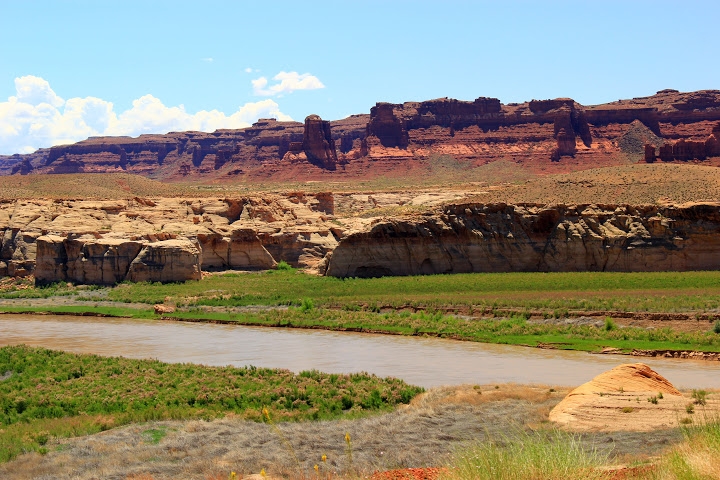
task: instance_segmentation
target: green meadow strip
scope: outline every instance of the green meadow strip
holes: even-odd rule
[[[253,305],[300,305],[303,299],[310,299],[318,307],[371,308],[375,306],[462,307],[603,310],[674,312],[679,311],[708,311],[720,307],[720,272],[654,272],[632,273],[604,272],[532,273],[485,273],[376,278],[372,279],[324,277],[304,274],[294,270],[273,270],[265,272],[220,274],[207,277],[201,281],[172,284],[148,283],[122,284],[109,291],[109,299],[129,303],[163,303],[168,297],[179,305],[201,306],[238,307]]]

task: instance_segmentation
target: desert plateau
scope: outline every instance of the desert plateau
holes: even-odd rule
[[[345,2],[269,2],[191,1],[57,2],[0,2],[0,160],[0,480],[706,480],[720,478],[720,71],[716,49],[719,6],[703,0],[636,2],[434,2],[430,0]]]
[[[480,478],[470,458],[483,458],[491,469],[532,468],[540,477],[657,478],[678,457],[689,463],[716,433],[717,391],[705,384],[681,391],[637,357],[714,365],[720,358],[720,243],[719,163],[720,91],[682,93],[666,90],[649,97],[587,108],[567,98],[506,106],[487,98],[376,105],[370,112],[330,123],[312,115],[302,124],[262,120],[245,130],[95,139],[3,159],[0,181],[1,260],[0,307],[9,321],[26,314],[92,316],[100,329],[107,318],[122,317],[138,322],[204,322],[230,329],[232,325],[331,330],[516,345],[550,351],[572,350],[629,359],[582,386],[539,381],[414,387],[399,380],[301,371],[218,368],[182,373],[172,364],[123,359],[122,347],[106,360],[72,346],[73,354],[38,348],[58,343],[2,348],[4,478],[369,478]],[[569,464],[541,464],[553,447],[574,455]],[[539,455],[502,460],[507,452],[531,449]]]

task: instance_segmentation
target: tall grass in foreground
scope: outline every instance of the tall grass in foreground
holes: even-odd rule
[[[608,457],[582,444],[579,438],[558,430],[553,431],[523,432],[514,438],[501,441],[489,441],[476,444],[456,454],[446,474],[440,477],[444,480],[484,480],[559,479],[607,479],[607,472],[603,471],[602,466],[607,465]]]
[[[678,446],[662,458],[654,474],[654,478],[658,480],[699,480],[720,478],[720,420],[703,425],[685,428],[686,442]]]

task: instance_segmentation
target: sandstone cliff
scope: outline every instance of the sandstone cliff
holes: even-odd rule
[[[703,270],[720,268],[720,204],[690,204],[677,207],[596,205],[553,206],[490,204],[457,204],[445,206],[434,214],[378,220],[366,229],[354,232],[341,239],[327,262],[327,275],[342,277],[371,277],[375,276],[478,272],[559,271],[632,271]]]
[[[25,200],[0,203],[0,275],[22,276],[34,273],[39,284],[61,281],[110,285],[121,281],[181,281],[200,278],[201,271],[269,269],[282,260],[307,271],[341,277],[477,272],[550,271],[625,271],[700,270],[720,268],[720,203],[696,203],[677,206],[490,204],[461,202],[462,192],[406,194],[314,194],[296,193],[230,198],[136,198],[112,201],[66,200]],[[422,206],[425,213],[373,218],[373,209],[400,208],[400,204]],[[362,212],[361,216],[334,217],[336,200],[344,211]]]
[[[113,284],[124,280],[139,281],[181,281],[200,278],[200,270],[253,269],[271,269],[280,259],[300,268],[314,269],[338,243],[329,220],[334,207],[331,195],[293,193],[286,195],[268,195],[263,197],[182,199],[164,198],[138,198],[114,201],[32,200],[0,203],[0,229],[3,233],[0,251],[0,275],[22,276],[34,273],[39,284],[61,281],[97,284]]]
[[[345,119],[327,122],[312,114],[304,122],[279,122],[274,119],[261,119],[248,128],[212,132],[174,132],[163,135],[142,135],[137,138],[121,137],[92,138],[75,144],[43,149],[28,155],[0,156],[0,174],[126,172],[164,179],[182,179],[189,176],[220,180],[247,179],[310,179],[341,175],[372,176],[404,167],[412,169],[436,155],[447,155],[471,161],[475,165],[510,158],[517,162],[558,161],[571,157],[590,164],[624,163],[628,154],[655,158],[643,145],[623,141],[638,122],[659,140],[652,146],[662,150],[656,155],[665,161],[702,159],[719,156],[715,127],[720,119],[720,91],[712,90],[684,93],[665,89],[652,96],[586,107],[568,98],[505,104],[494,98],[480,97],[471,102],[445,98],[400,104],[378,103],[366,114],[353,115]],[[712,134],[716,140],[707,143]]]

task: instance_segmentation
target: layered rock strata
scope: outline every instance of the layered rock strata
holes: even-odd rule
[[[677,207],[596,205],[554,206],[492,204],[456,204],[446,206],[434,214],[377,220],[365,230],[353,232],[342,238],[327,262],[326,275],[341,277],[359,277],[478,272],[564,271],[634,271],[703,270],[720,268],[720,204],[690,204]]]
[[[34,273],[39,284],[60,281],[96,284],[111,284],[123,281],[182,281],[200,278],[200,270],[266,269],[283,260],[295,266],[312,270],[338,244],[330,221],[334,206],[332,195],[294,193],[283,196],[271,195],[263,197],[185,199],[141,198],[113,201],[62,201],[42,200],[6,202],[0,205],[0,229],[2,233],[0,252],[0,275],[22,276]]]
[[[709,203],[675,206],[487,204],[453,203],[430,207],[443,198],[427,194],[408,196],[385,194],[340,196],[342,208],[367,209],[362,217],[334,218],[335,198],[327,193],[310,195],[301,192],[260,197],[191,199],[139,198],[115,201],[17,201],[0,204],[0,228],[2,232],[0,275],[22,276],[34,273],[39,284],[61,281],[110,285],[121,281],[181,281],[200,278],[200,270],[269,269],[282,260],[308,271],[340,277],[364,277],[448,273],[538,271],[628,271],[703,270],[720,268],[720,203]],[[428,204],[426,214],[363,218],[373,208],[398,201]]]
[[[115,238],[97,238],[93,235],[87,235],[74,238],[63,237],[55,235],[45,235],[37,238],[36,264],[34,273],[37,284],[45,284],[60,281],[87,284],[112,285],[126,280],[133,281],[167,282],[197,280],[201,279],[201,255],[199,245],[185,238],[178,238],[152,242],[146,239],[134,240]]]
[[[393,168],[419,160],[430,160],[438,155],[448,155],[480,164],[509,157],[517,161],[540,159],[559,161],[568,156],[576,156],[591,163],[606,162],[610,157],[631,154],[643,155],[642,144],[635,150],[627,150],[621,141],[638,121],[667,145],[678,145],[658,153],[659,158],[681,160],[718,156],[717,144],[707,145],[706,141],[720,117],[720,91],[712,90],[684,93],[673,90],[663,90],[654,95],[592,106],[584,106],[568,98],[502,104],[499,99],[482,97],[469,102],[447,98],[399,104],[377,103],[368,114],[353,115],[344,119],[328,122],[310,114],[305,123],[260,119],[249,128],[211,132],[172,132],[165,135],[142,135],[137,138],[121,137],[99,137],[68,145],[39,150],[29,155],[0,156],[0,174],[126,172],[158,178],[179,179],[190,175],[217,179],[282,177],[283,173],[308,178],[323,174],[351,172],[359,176],[379,162],[389,162]],[[703,142],[702,148],[692,142]]]
[[[716,157],[720,156],[720,121],[714,127],[710,135],[705,140],[691,140],[681,139],[674,142],[665,143],[659,147],[657,156],[655,146],[646,143],[645,147],[644,158],[646,162],[651,163],[658,159],[667,162],[677,160],[683,161],[692,160],[704,160],[710,157]]]
[[[565,428],[578,431],[647,431],[680,426],[680,420],[690,399],[682,395],[669,381],[646,365],[641,363],[620,365],[595,377],[590,381],[571,391],[549,414],[549,420]],[[706,412],[716,414],[719,405],[713,401]],[[696,420],[702,422],[701,413]]]

